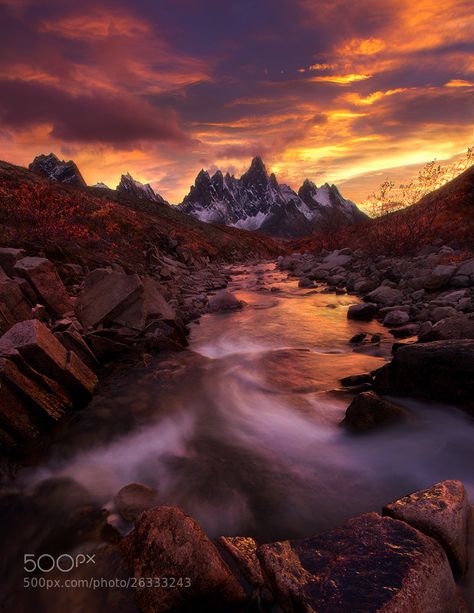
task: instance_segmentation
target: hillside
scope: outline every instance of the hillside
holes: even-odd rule
[[[472,166],[440,188],[423,197],[419,202],[402,210],[366,222],[355,227],[344,228],[329,234],[316,234],[310,238],[291,242],[292,249],[310,251],[315,249],[344,247],[361,248],[369,252],[402,255],[410,255],[415,253],[422,247],[436,241],[453,245],[470,251],[474,251],[474,166]]]
[[[206,256],[212,259],[229,261],[254,257],[263,258],[275,256],[282,251],[281,246],[271,238],[242,230],[204,223],[186,215],[169,206],[136,199],[131,196],[122,196],[111,190],[75,187],[48,180],[26,169],[0,161],[0,245],[25,248],[29,253],[44,252],[49,258],[62,260],[70,258],[83,263],[99,265],[113,261],[131,270],[143,264],[147,247],[153,245],[166,253],[171,242],[174,249],[176,241],[181,248],[188,249],[195,255]]]

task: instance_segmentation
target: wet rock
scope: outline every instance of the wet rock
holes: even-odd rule
[[[353,432],[365,432],[381,426],[401,423],[405,421],[409,418],[409,413],[403,408],[389,401],[382,398],[372,391],[367,391],[359,394],[354,398],[346,411],[345,416],[340,425]]]
[[[364,297],[364,300],[369,303],[375,303],[382,306],[392,306],[400,303],[402,296],[402,291],[398,290],[385,285],[379,287],[372,291]]]
[[[73,305],[64,285],[59,276],[52,262],[44,258],[36,257],[26,257],[17,261],[14,268],[16,273],[27,280],[33,288],[41,303],[45,305],[52,314],[60,317],[73,310]]]
[[[30,320],[15,324],[9,331],[0,338],[0,353],[8,353],[13,349],[17,350],[24,359],[39,372],[45,375],[71,391],[79,403],[90,398],[98,382],[96,375],[80,360],[74,352],[67,350],[44,324],[37,320]]]
[[[221,312],[237,310],[243,308],[243,303],[233,294],[229,291],[224,289],[209,298],[209,310],[212,312]]]
[[[15,266],[18,261],[22,259],[25,255],[25,251],[21,249],[9,248],[0,248],[0,266],[9,276],[13,277],[15,274]]]
[[[143,285],[138,275],[133,274],[129,275],[119,271],[114,271],[99,269],[88,275],[83,289],[79,295],[75,307],[76,315],[85,327],[94,327],[105,320],[111,321],[136,301],[143,291]]]
[[[372,303],[363,303],[361,304],[351,305],[348,310],[347,315],[348,319],[364,321],[370,321],[376,316],[377,312],[377,305]]]
[[[351,337],[351,338],[349,341],[349,343],[354,344],[358,344],[363,342],[367,336],[367,333],[358,333]]]
[[[393,310],[388,313],[384,318],[383,323],[385,325],[399,325],[407,323],[409,321],[409,317],[408,313],[400,310]]]
[[[310,288],[314,287],[314,281],[306,277],[304,277],[298,281],[298,287],[303,288]]]
[[[390,330],[390,334],[391,334],[396,338],[408,338],[417,335],[419,330],[419,324],[415,323],[411,323],[406,325],[394,328]]]
[[[431,273],[429,277],[425,280],[424,289],[429,290],[437,290],[442,288],[448,286],[450,281],[457,269],[457,266],[453,265],[437,265]]]
[[[443,546],[455,572],[464,573],[467,567],[468,559],[468,521],[469,507],[465,488],[461,481],[448,480],[436,484],[428,489],[413,493],[385,506],[383,510],[383,514],[406,522],[415,528],[435,539]]]
[[[341,384],[346,387],[353,387],[361,384],[368,383],[372,383],[372,376],[369,374],[361,374],[357,375],[354,375],[342,378],[341,380]]]
[[[222,610],[230,610],[233,605],[246,599],[244,591],[198,523],[175,507],[159,507],[143,512],[138,518],[135,530],[122,541],[121,550],[131,569],[132,574],[137,578],[156,577],[175,578],[177,588],[161,587],[136,587],[136,599],[143,613],[159,613],[172,610],[209,610],[218,606]],[[186,582],[182,587],[178,582],[180,577]]]
[[[395,353],[392,361],[377,371],[374,378],[375,388],[382,393],[394,393],[443,400],[451,403],[468,401],[474,399],[474,340],[445,340],[426,343],[419,343],[409,344],[399,347]]]
[[[127,521],[132,522],[145,510],[157,506],[157,491],[154,489],[145,485],[137,483],[131,483],[121,488],[114,499],[114,502],[118,513]]]
[[[329,255],[325,257],[322,264],[321,263],[321,268],[329,270],[339,267],[345,267],[349,265],[352,261],[352,255],[345,255],[340,253],[334,253]]]
[[[341,527],[312,538],[298,541],[285,541],[261,546],[257,551],[265,572],[273,586],[280,606],[285,612],[304,611],[318,611],[330,613],[399,613],[403,612],[458,613],[456,588],[446,555],[438,543],[405,523],[372,512],[349,520]]]

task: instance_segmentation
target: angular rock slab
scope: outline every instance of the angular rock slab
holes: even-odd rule
[[[369,513],[349,520],[341,527],[309,539],[294,541],[286,541],[260,546],[258,554],[267,575],[272,583],[279,603],[285,612],[301,611],[323,613],[458,613],[456,588],[450,566],[442,547],[435,541],[403,522],[373,513]]]
[[[182,512],[179,508],[162,506],[145,511],[138,518],[135,530],[122,541],[121,546],[123,554],[130,566],[132,574],[137,578],[160,577],[175,578],[176,587],[136,587],[137,602],[144,613],[159,613],[172,610],[206,610],[218,605],[224,610],[231,610],[232,605],[245,599],[245,592],[220,556],[216,548],[196,521]],[[183,586],[176,582],[183,577]]]
[[[469,507],[466,491],[462,482],[453,480],[447,480],[436,484],[430,488],[413,493],[385,506],[383,510],[383,514],[406,522],[429,536],[437,539],[444,548],[453,567],[456,572],[464,573],[467,567],[468,559],[468,521]]]
[[[14,268],[16,263],[25,256],[25,251],[21,249],[9,248],[0,248],[0,265],[5,271],[9,275],[14,277]]]
[[[54,316],[61,316],[72,311],[73,307],[71,300],[52,262],[44,258],[36,257],[26,257],[17,261],[14,268],[16,273],[27,280],[35,291],[38,297],[39,301],[43,303]]]
[[[130,275],[117,271],[95,270],[86,280],[84,288],[80,294],[75,306],[76,315],[85,327],[94,327],[105,320],[111,320],[121,312],[131,305],[143,290],[143,286],[138,275]]]
[[[96,375],[82,362],[75,353],[66,349],[58,340],[45,324],[37,320],[28,320],[16,324],[5,334],[0,339],[0,354],[7,354],[15,348],[29,365],[78,396],[78,400],[89,399],[98,382]]]
[[[31,308],[24,296],[18,284],[12,280],[7,279],[3,280],[0,279],[0,333],[4,333],[14,324],[27,318],[31,317]]]

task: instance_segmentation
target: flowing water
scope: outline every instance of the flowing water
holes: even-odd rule
[[[196,518],[210,535],[252,535],[261,541],[309,536],[362,512],[375,510],[402,495],[448,478],[463,479],[473,500],[474,423],[459,409],[401,400],[414,416],[409,424],[359,436],[348,435],[339,425],[351,397],[340,389],[339,378],[380,368],[390,354],[391,336],[377,322],[367,323],[347,321],[346,312],[354,297],[298,288],[297,283],[267,264],[236,271],[229,288],[248,304],[239,312],[206,315],[192,327],[189,350],[121,370],[104,383],[95,400],[59,433],[41,465],[24,471],[19,483],[29,490],[48,477],[67,476],[82,484],[100,504],[110,506],[114,495],[125,484],[138,481],[157,488],[160,503],[179,506]],[[382,342],[354,350],[347,340],[357,332],[382,333]]]

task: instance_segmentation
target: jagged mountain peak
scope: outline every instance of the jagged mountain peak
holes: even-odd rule
[[[116,190],[118,194],[135,198],[141,200],[145,200],[167,204],[160,194],[156,193],[153,189],[150,184],[144,184],[133,178],[131,174],[129,172],[122,174],[120,182],[117,186]]]
[[[86,187],[86,183],[81,174],[76,164],[71,160],[67,161],[58,159],[60,158],[52,152],[48,154],[41,154],[35,157],[33,161],[29,166],[30,170],[52,181],[82,187]]]

